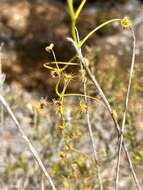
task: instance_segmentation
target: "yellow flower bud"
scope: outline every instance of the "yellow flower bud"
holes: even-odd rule
[[[65,125],[63,124],[58,127],[62,130],[64,130],[65,129]]]
[[[53,51],[54,45],[52,42],[50,45],[45,48],[45,49],[49,54],[52,49]]]
[[[64,114],[64,110],[63,106],[59,106],[58,108],[58,112],[62,115]]]
[[[64,149],[67,151],[69,151],[71,149],[70,145],[65,145]]]
[[[132,21],[128,18],[130,17],[125,16],[121,21],[121,24],[123,28],[127,28],[127,29],[132,27]]]
[[[65,73],[64,75],[64,79],[65,83],[69,82],[75,77],[71,74],[69,74]]]
[[[85,113],[87,110],[87,106],[83,100],[80,100],[79,107],[79,109],[80,111]]]

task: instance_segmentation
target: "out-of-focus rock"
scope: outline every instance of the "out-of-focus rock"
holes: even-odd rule
[[[4,70],[7,74],[7,79],[19,81],[23,86],[29,89],[36,88],[43,86],[47,86],[50,82],[47,76],[47,71],[43,67],[44,62],[49,59],[49,55],[45,51],[45,46],[52,42],[58,44],[56,51],[59,57],[66,57],[65,44],[64,40],[68,34],[68,30],[64,23],[65,15],[65,7],[59,3],[51,1],[30,1],[24,0],[20,1],[14,0],[16,1],[5,0],[7,1],[0,1],[0,42],[5,42],[4,51],[4,55],[3,60]],[[62,51],[64,52],[62,55]]]
[[[4,51],[3,64],[4,70],[7,75],[7,81],[18,81],[21,85],[29,90],[36,89],[42,89],[46,95],[49,91],[52,95],[51,86],[55,85],[55,80],[51,79],[48,74],[48,71],[43,67],[43,63],[49,60],[53,59],[45,50],[45,46],[52,42],[55,44],[55,49],[56,55],[58,59],[64,61],[71,57],[74,51],[70,43],[66,39],[70,34],[70,19],[67,8],[66,4],[62,4],[60,1],[54,0],[20,0],[22,1],[14,0],[0,0],[0,42],[5,42]],[[137,10],[140,8],[133,3],[129,1],[130,2],[125,4],[123,10],[123,5],[119,5],[114,7],[110,7],[110,12],[109,8],[98,6],[97,7],[98,3],[93,4],[87,3],[87,7],[86,7],[78,20],[78,27],[81,39],[84,36],[96,26],[109,19],[114,18],[118,18],[124,16],[127,12],[132,13],[134,18],[136,13],[131,9],[135,6]],[[88,43],[94,45],[94,41],[100,50],[101,46],[106,47],[106,44],[103,42],[112,41],[114,45],[113,51],[116,45],[116,49],[119,50],[118,43],[119,39],[115,37],[119,30],[117,25],[112,25],[112,27],[107,27],[96,33],[96,35],[89,40]],[[96,41],[92,39],[96,36]],[[137,0],[133,0],[133,2],[137,2]],[[138,29],[141,33],[142,30]]]

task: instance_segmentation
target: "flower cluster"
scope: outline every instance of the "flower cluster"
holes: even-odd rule
[[[125,28],[130,29],[132,26],[132,21],[128,18],[130,17],[125,16],[121,21],[121,24],[123,28]]]

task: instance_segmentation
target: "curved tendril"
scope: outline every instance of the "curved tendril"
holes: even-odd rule
[[[53,64],[57,65],[56,64],[66,65],[70,66],[68,65],[80,65],[78,63],[68,62],[56,61],[58,62],[53,61],[52,62],[48,62],[44,64],[46,66],[50,64],[51,64],[55,65]]]
[[[51,70],[54,70],[54,68],[50,66],[47,65],[51,63],[46,63],[42,65],[44,66],[44,67]]]
[[[64,67],[60,68],[59,67],[59,66],[58,67],[57,69],[59,73],[63,71],[69,66],[74,66],[74,65],[78,66],[80,64],[76,63],[73,63],[72,61],[74,60],[69,60],[69,62],[63,62],[57,61],[59,62],[55,61],[49,62],[43,64],[44,67],[48,69],[53,70],[54,68],[48,65],[56,65],[57,68],[57,65],[61,64],[59,65],[64,65]],[[75,60],[75,57],[74,58]]]
[[[75,60],[77,56],[76,55],[72,57],[68,62],[71,62]],[[63,71],[68,68],[69,65],[66,65],[60,70]]]

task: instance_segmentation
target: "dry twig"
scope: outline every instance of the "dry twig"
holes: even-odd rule
[[[47,179],[52,188],[52,190],[57,190],[54,184],[52,179],[46,169],[46,168],[43,163],[38,154],[36,150],[32,144],[30,140],[29,140],[20,124],[16,118],[13,112],[7,102],[4,97],[0,94],[0,101],[6,109],[14,122],[26,144],[27,144],[30,150],[34,157],[37,161],[40,167]]]
[[[135,55],[136,45],[136,41],[135,34],[133,28],[130,30],[132,31],[133,43],[133,49],[131,65],[129,76],[129,80],[128,84],[127,93],[125,100],[125,104],[123,116],[121,128],[121,133],[120,138],[118,151],[118,155],[116,171],[116,178],[115,189],[118,190],[119,182],[120,165],[121,158],[122,146],[124,138],[123,134],[124,134],[125,125],[126,119],[127,109],[128,107],[129,97],[131,86],[133,74],[134,67],[135,61]],[[135,173],[133,169],[132,172],[132,173],[135,180],[137,189],[140,190],[141,190],[140,186]]]
[[[6,76],[2,71],[2,62],[3,54],[2,50],[3,50],[4,43],[2,42],[0,45],[0,93],[3,94],[3,89]],[[3,127],[4,127],[4,112],[3,105],[1,105],[0,108],[0,126]]]

